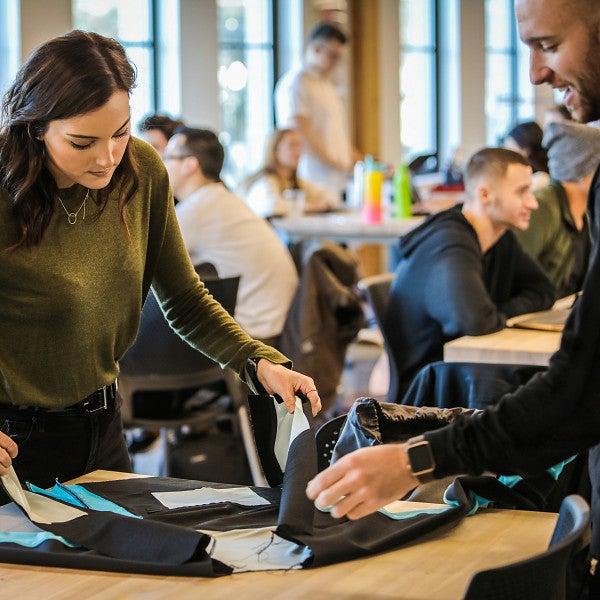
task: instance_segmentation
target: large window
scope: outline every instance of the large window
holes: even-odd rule
[[[72,5],[74,28],[97,32],[116,39],[124,46],[131,61],[137,68],[137,84],[133,91],[131,99],[132,123],[134,128],[144,115],[157,110],[157,68],[155,58],[155,46],[153,5],[152,0],[129,0],[125,2],[118,0],[73,0]]]
[[[0,95],[1,97],[11,84],[19,65],[19,58],[17,50],[20,46],[19,31],[20,33],[19,12],[19,8],[16,0],[0,0]]]
[[[437,78],[436,7],[436,0],[400,0],[400,28],[401,62],[400,84],[401,98],[401,140],[403,147],[403,153],[409,161],[419,155],[433,154],[437,153]]]
[[[533,88],[529,81],[527,48],[520,41],[518,37],[514,12],[513,0],[486,0],[486,116],[487,124],[486,143],[490,145],[498,145],[508,130],[518,122],[533,119],[534,111]]]
[[[226,162],[222,177],[233,187],[247,174],[258,167],[262,157],[265,139],[273,126],[273,49],[274,43],[272,2],[268,0],[217,0],[219,43],[219,63],[218,72],[221,140],[226,149]]]

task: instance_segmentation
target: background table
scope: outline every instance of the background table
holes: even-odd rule
[[[188,577],[154,576],[0,564],[0,598],[27,598],[42,597],[47,600],[152,599],[196,600],[202,598],[231,600],[236,597],[249,600],[342,598],[455,600],[461,597],[473,573],[482,569],[516,561],[542,551],[547,547],[558,514],[508,510],[485,510],[471,517],[464,518],[454,529],[432,533],[418,541],[393,551],[366,558],[315,569],[242,573],[214,579]],[[76,481],[98,481],[132,476],[106,471],[97,471]]]
[[[309,238],[326,238],[333,241],[343,242],[376,243],[392,244],[397,242],[398,238],[418,226],[426,217],[418,216],[401,219],[391,219],[375,224],[365,224],[359,211],[342,211],[329,213],[306,215],[294,218],[271,218],[272,225],[291,242]]]
[[[488,363],[521,364],[547,366],[552,355],[559,347],[562,333],[556,332],[512,328],[506,328],[498,332],[480,336],[466,336],[447,342],[444,346],[444,360],[451,362],[473,362]]]

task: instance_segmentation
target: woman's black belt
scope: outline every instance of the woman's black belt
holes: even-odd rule
[[[63,408],[46,408],[30,406],[18,406],[10,404],[0,404],[0,410],[5,409],[9,409],[28,410],[40,412],[56,414],[89,415],[100,413],[104,411],[114,409],[117,392],[117,385],[115,381],[111,384],[103,387],[97,390],[76,404]]]

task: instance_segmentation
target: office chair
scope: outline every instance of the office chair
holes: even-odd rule
[[[160,430],[162,456],[161,475],[168,476],[170,467],[170,437],[173,432],[186,425],[191,427],[211,424],[215,418],[224,413],[223,407],[207,404],[195,410],[181,410],[180,396],[184,392],[189,395],[195,390],[217,385],[223,385],[236,410],[246,453],[254,481],[262,481],[253,439],[248,437],[247,414],[243,405],[245,401],[244,385],[231,370],[225,369],[190,346],[173,331],[166,320],[155,296],[151,291],[143,307],[138,335],[133,345],[120,361],[119,392],[123,400],[122,415],[124,427]],[[211,293],[230,314],[234,314],[240,276],[205,280],[205,284]],[[142,415],[136,414],[135,395],[141,392],[162,392],[156,401],[157,406],[150,406]]]
[[[375,316],[376,321],[379,327],[383,337],[385,350],[388,358],[390,377],[390,385],[387,396],[388,402],[395,402],[398,388],[398,373],[393,355],[390,342],[383,325],[394,274],[390,272],[371,276],[360,279],[357,284],[359,289],[364,292]]]
[[[531,558],[507,565],[478,572],[472,577],[463,600],[537,600],[565,600],[567,592],[568,574],[572,558],[581,548],[590,524],[590,507],[580,495],[570,495],[565,498],[561,505],[558,519],[548,549],[544,552]]]

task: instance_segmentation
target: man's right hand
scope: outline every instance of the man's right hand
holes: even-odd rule
[[[374,512],[385,505],[404,496],[413,489],[417,487],[419,483],[409,470],[405,444],[384,444],[378,446],[362,448],[343,456],[340,460],[320,473],[308,483],[306,492],[308,497],[315,501],[315,506],[323,508],[332,505],[331,516],[335,518],[346,516],[351,519],[357,519]]]

